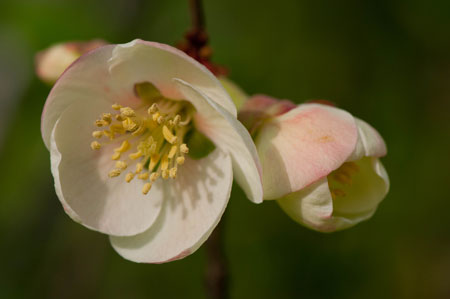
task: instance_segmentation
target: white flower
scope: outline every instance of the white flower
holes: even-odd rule
[[[315,230],[326,232],[345,229],[371,217],[389,190],[388,175],[378,158],[386,154],[385,143],[377,131],[365,122],[340,109],[326,105],[316,104],[304,104],[297,106],[288,101],[280,101],[264,96],[255,96],[247,101],[240,113],[240,119],[252,132],[263,169],[263,187],[265,200],[276,199],[283,210],[296,221]]]
[[[229,199],[233,175],[252,201],[262,202],[262,190],[259,163],[256,150],[247,131],[236,119],[236,108],[218,80],[203,66],[182,52],[170,46],[136,39],[128,44],[103,46],[81,57],[57,81],[48,98],[42,115],[42,133],[44,141],[51,153],[51,164],[57,194],[69,216],[87,227],[109,235],[113,248],[125,258],[137,262],[160,263],[182,258],[193,252],[205,241],[219,221]],[[200,159],[193,159],[187,154],[191,146],[199,148],[209,143],[195,144],[196,140],[205,140],[205,136],[214,143],[215,149]]]

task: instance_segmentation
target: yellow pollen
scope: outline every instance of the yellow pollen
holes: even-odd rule
[[[136,173],[140,173],[143,169],[143,164],[141,163],[137,163],[136,166]]]
[[[155,103],[154,102],[148,110],[148,114],[150,115],[157,112],[158,110],[158,105]]]
[[[139,180],[140,179],[143,180],[147,180],[149,178],[149,174],[148,172],[144,172],[138,175]]]
[[[167,142],[171,143],[169,144],[173,144],[177,141],[177,137],[172,134],[172,133],[166,125],[164,125],[162,129],[162,131],[163,135]]]
[[[153,172],[150,176],[150,180],[153,182],[157,180],[159,178],[160,174],[157,172]]]
[[[130,172],[129,174],[128,172],[125,178],[126,182],[129,183],[134,177],[134,173]]]
[[[172,159],[175,155],[177,151],[178,147],[176,145],[172,145],[168,155],[169,160],[170,159]]]
[[[173,120],[173,125],[177,126],[180,122],[181,120],[181,116],[177,114]]]
[[[119,169],[114,169],[109,172],[109,177],[111,177],[111,178],[119,176],[121,174],[121,170]]]
[[[178,165],[180,165],[184,164],[185,160],[186,159],[182,156],[178,157],[177,157],[176,161]]]
[[[112,160],[116,160],[120,159],[121,155],[121,153],[119,152],[115,152],[111,157]]]
[[[138,152],[130,154],[129,153],[129,158],[133,160],[137,159],[143,155],[144,154],[140,151],[138,151]]]
[[[95,124],[97,127],[107,126],[110,124],[104,120],[97,120],[96,119]]]
[[[159,112],[155,112],[152,116],[152,120],[154,121],[158,121],[157,120],[160,115],[160,113]]]
[[[111,113],[103,113],[102,116],[102,120],[103,120],[108,123],[108,125],[111,123],[112,119],[112,117]]]
[[[169,160],[167,155],[164,155],[161,160],[161,168],[163,171],[168,169],[169,164]]]
[[[103,135],[103,131],[94,131],[92,134],[93,137],[96,138],[101,138]]]
[[[128,131],[132,131],[136,130],[138,126],[131,118],[127,117],[126,119],[122,121],[123,128]]]
[[[113,107],[111,108],[115,110],[119,110],[123,107],[122,106],[118,104],[114,104],[110,107]]]
[[[91,144],[91,148],[94,150],[99,150],[101,148],[101,144],[99,142],[95,141],[94,140]]]
[[[181,144],[180,148],[180,152],[184,153],[185,154],[189,153],[189,149],[186,144],[182,143],[184,144]]]
[[[121,115],[127,117],[134,117],[136,115],[134,110],[132,108],[128,107],[123,107],[125,108],[120,108]]]
[[[157,123],[161,125],[165,120],[166,119],[162,116],[159,116],[157,119]]]
[[[115,119],[119,121],[123,121],[124,119],[120,114],[116,114],[118,115],[115,115]]]
[[[169,170],[165,169],[167,170],[163,170],[162,172],[162,175],[161,175],[163,179],[168,179],[169,177]]]
[[[128,141],[126,140],[124,141],[123,141],[120,147],[115,149],[114,151],[117,152],[123,153],[127,151],[130,147],[130,145]]]
[[[114,133],[108,130],[107,130],[103,131],[103,133],[104,135],[112,140],[115,138],[115,137]]]
[[[118,169],[125,170],[128,166],[126,162],[122,161],[117,161],[115,165],[116,168]]]
[[[152,186],[152,184],[151,183],[148,183],[144,184],[144,185],[142,189],[142,193],[145,195],[148,194],[148,193],[150,190]]]
[[[175,178],[176,178],[177,173],[177,169],[178,168],[174,167],[170,169],[169,174],[170,178],[174,179]]]

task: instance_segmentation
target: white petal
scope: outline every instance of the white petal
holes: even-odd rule
[[[313,104],[303,104],[276,118],[262,127],[255,141],[263,168],[264,199],[277,199],[290,193],[298,191],[324,177],[344,163],[353,151],[357,140],[357,128],[353,117],[346,111],[325,105]]]
[[[231,99],[215,76],[205,67],[193,59],[183,52],[173,47],[167,45],[139,40],[135,40],[127,44],[119,45],[114,49],[112,58],[109,62],[111,75],[114,81],[119,85],[127,90],[133,91],[134,84],[146,81],[150,82],[156,86],[161,91],[163,95],[169,98],[180,99],[181,96],[174,84],[173,78],[179,78],[196,86],[204,93],[214,101],[226,109],[231,115],[236,115],[236,108]]]
[[[126,259],[137,262],[154,263],[162,263],[180,259],[194,252],[209,236],[221,218],[229,198],[232,184],[232,173],[230,156],[216,148],[213,153],[202,159],[194,161],[188,158],[185,164],[180,168],[173,185],[164,189],[164,206],[155,224],[147,231],[136,236],[128,237],[110,237],[112,245],[117,252]]]
[[[348,159],[348,161],[355,161],[360,159],[365,156],[368,157],[381,157],[386,155],[387,151],[386,145],[382,137],[374,128],[364,121],[355,117],[355,121],[358,128],[358,141],[355,149],[351,156]]]
[[[143,195],[141,190],[144,182],[136,179],[129,183],[125,182],[123,175],[112,179],[108,177],[108,173],[114,166],[114,162],[110,158],[113,152],[112,148],[118,146],[120,142],[103,147],[98,151],[93,151],[90,147],[92,130],[95,129],[93,123],[97,116],[109,108],[109,102],[94,101],[87,110],[81,101],[72,105],[64,111],[57,123],[51,140],[52,172],[55,179],[56,192],[67,212],[73,219],[92,229],[111,235],[129,236],[143,232],[152,225],[160,211],[162,196],[160,184],[155,184],[149,194]]]
[[[41,131],[45,145],[50,149],[50,136],[57,120],[61,115],[65,109],[75,102],[83,102],[89,105],[98,100],[109,100],[114,101],[114,96],[111,94],[108,80],[109,74],[108,66],[107,62],[112,55],[113,45],[108,45],[96,49],[76,60],[60,77],[53,87],[48,97],[42,114]]]
[[[249,97],[237,84],[225,76],[218,77],[220,82],[230,96],[237,109],[239,110]]]
[[[385,196],[389,189],[389,180],[386,172],[380,161],[376,158],[367,157],[355,162],[359,169],[357,172],[352,175],[352,180],[351,184],[347,185],[340,184],[331,179],[329,179],[330,188],[338,188],[344,191],[346,195],[342,197],[337,197],[334,201],[334,210],[333,215],[351,219],[351,218],[374,211]]]
[[[199,89],[180,79],[175,79],[181,92],[187,100],[191,102],[198,111],[195,117],[197,128],[218,146],[230,154],[232,158],[234,176],[250,200],[256,203],[262,202],[261,168],[255,146],[248,132],[245,128],[234,116],[210,99],[207,95],[202,93]]]

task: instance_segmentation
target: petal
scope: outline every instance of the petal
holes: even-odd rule
[[[209,236],[219,221],[229,200],[233,177],[230,156],[217,149],[212,153],[203,159],[197,160],[187,159],[185,164],[179,169],[179,173],[171,186],[166,185],[163,192],[165,197],[163,208],[160,215],[154,225],[144,233],[130,237],[111,237],[110,240],[115,250],[126,259],[137,262],[154,263],[162,263],[180,259],[194,252]]]
[[[199,89],[180,79],[175,79],[179,89],[186,99],[192,103],[197,110],[195,120],[198,129],[209,138],[218,146],[230,154],[233,162],[233,170],[235,178],[250,200],[256,203],[262,202],[261,169],[255,146],[248,132],[245,128],[234,116],[210,99],[207,95],[202,93]]]
[[[278,200],[277,201],[281,208],[295,221],[310,228],[320,231],[332,231],[336,228],[330,221],[331,216],[333,209],[332,197],[329,191],[327,179],[323,178],[300,191],[289,194],[285,197]]]
[[[386,155],[387,151],[386,144],[381,136],[374,128],[364,121],[357,118],[355,118],[356,124],[358,128],[358,141],[355,150],[349,158],[348,161],[353,161],[358,160],[365,156],[368,157],[381,157]]]
[[[264,199],[276,199],[290,193],[295,192],[324,177],[344,163],[353,151],[357,140],[357,130],[354,119],[348,112],[337,108],[318,104],[304,104],[276,118],[264,125],[256,139],[256,144],[263,169]]]
[[[385,170],[378,158],[367,157],[355,162],[359,170],[353,174],[351,184],[341,184],[331,179],[329,179],[330,188],[339,188],[345,192],[345,196],[337,197],[334,201],[334,210],[333,215],[337,217],[343,217],[351,220],[356,217],[360,217],[361,214],[373,213],[379,204],[386,195],[389,189],[389,179]]]
[[[53,87],[48,97],[42,114],[41,129],[44,142],[48,149],[50,149],[50,136],[55,124],[65,109],[75,102],[82,102],[88,105],[98,100],[107,100],[111,97],[108,79],[109,74],[107,62],[112,55],[113,45],[108,45],[96,49],[76,60],[60,77]]]
[[[135,83],[148,81],[155,85],[162,93],[165,97],[177,99],[182,98],[175,85],[173,78],[179,78],[196,86],[204,93],[214,101],[226,109],[231,115],[236,115],[236,108],[231,99],[215,76],[205,67],[180,50],[167,45],[139,40],[135,40],[127,44],[119,45],[114,49],[112,57],[109,62],[111,75],[114,81],[122,88],[132,91]]]
[[[65,110],[56,124],[51,142],[52,168],[52,173],[55,178],[56,192],[67,212],[74,220],[80,222],[87,227],[107,234],[125,236],[133,235],[143,232],[151,226],[157,217],[161,208],[162,193],[160,184],[155,184],[149,194],[145,195],[141,192],[144,182],[140,180],[134,180],[129,183],[125,182],[123,175],[116,178],[108,178],[108,172],[115,167],[110,157],[113,152],[112,148],[119,145],[120,141],[104,147],[98,151],[94,151],[89,147],[92,140],[91,133],[94,127],[93,123],[97,116],[110,107],[108,102],[95,101],[86,109],[83,102],[77,102]]]
[[[329,188],[336,188],[333,181],[328,178],[324,178],[297,192],[292,193],[285,197],[277,201],[282,209],[295,221],[309,228],[322,232],[331,232],[348,228],[370,218],[375,212],[380,201],[384,198],[388,191],[389,187],[389,181],[387,174],[379,160],[374,158],[367,158],[357,163],[360,168],[360,173],[354,176],[352,186],[345,188],[338,186],[346,192],[345,196],[336,197],[333,201]]]

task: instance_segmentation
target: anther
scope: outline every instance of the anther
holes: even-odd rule
[[[159,112],[155,112],[152,116],[152,120],[155,121],[157,121],[158,117],[159,119],[160,113]]]
[[[151,183],[147,183],[143,186],[142,191],[142,192],[144,195],[148,194],[148,193],[150,190],[152,186],[152,184]]]
[[[189,153],[189,149],[186,144],[185,145],[184,143],[180,145],[180,152],[185,154]]]
[[[162,129],[162,132],[164,137],[170,144],[174,144],[177,140],[177,136],[174,136],[167,126],[164,125]]]
[[[103,113],[102,116],[102,120],[104,120],[107,124],[108,122],[108,126],[110,124],[112,120],[112,116],[111,113]]]
[[[120,159],[121,155],[121,153],[119,152],[115,152],[111,157],[112,160],[116,160]]]
[[[148,110],[148,113],[149,115],[157,112],[158,110],[158,105],[155,103],[154,102]]]
[[[150,179],[152,182],[153,182],[157,180],[159,178],[160,174],[157,172],[153,172],[152,174],[151,172]]]
[[[179,157],[177,157],[176,161],[178,165],[180,165],[184,164],[185,160],[185,157],[181,156]]]
[[[331,189],[331,194],[333,198],[337,196],[341,196],[342,197],[346,195],[345,191],[344,191],[340,189]]]
[[[137,159],[143,155],[142,151],[138,150],[140,151],[133,153],[129,154],[129,158],[133,160]]]
[[[175,178],[176,178],[177,173],[177,169],[178,168],[174,167],[170,169],[169,174],[170,178],[174,179]]]
[[[129,107],[123,107],[125,108],[120,108],[120,111],[123,116],[130,117],[134,117],[135,115],[135,113],[133,109]]]
[[[162,172],[162,175],[161,175],[163,179],[168,179],[169,177],[169,170],[165,169],[167,170],[163,170]]]
[[[123,107],[122,106],[118,104],[114,104],[110,107],[113,107],[111,108],[115,110],[119,110]]]
[[[126,152],[130,147],[130,145],[128,141],[126,140],[124,141],[123,141],[120,147],[115,149],[114,151],[124,153],[122,152]]]
[[[91,148],[94,150],[99,150],[101,148],[101,144],[99,142],[95,141],[94,140],[91,144]]]
[[[160,156],[158,155],[160,154],[153,154],[150,159],[149,169],[152,170],[153,170],[153,169],[159,161]]]
[[[143,180],[147,180],[149,178],[149,174],[148,172],[144,172],[138,175],[139,180],[140,179]]]
[[[350,185],[352,182],[351,174],[350,176],[348,173],[344,172],[340,171],[342,172],[338,172],[333,175],[334,179],[340,183],[346,185]]]
[[[126,182],[129,183],[134,177],[134,173],[130,172],[129,174],[128,172],[125,178]]]
[[[119,169],[114,169],[110,171],[108,175],[109,175],[110,178],[116,177],[120,175],[121,174],[121,170]]]
[[[143,164],[141,163],[137,163],[136,166],[136,173],[140,173],[143,169]]]
[[[101,138],[103,135],[103,131],[94,131],[92,134],[93,137],[96,138]]]
[[[174,118],[173,121],[173,125],[176,126],[179,124],[181,120],[181,116],[177,114]]]
[[[122,124],[125,130],[129,131],[133,131],[137,129],[138,126],[131,118],[127,117],[126,119],[122,121]]]
[[[96,120],[95,123],[96,126],[99,127],[106,126],[110,124],[108,123],[104,120]]]
[[[161,168],[162,170],[166,170],[168,168],[169,164],[168,156],[166,155],[164,155],[161,160]]]
[[[159,116],[157,119],[157,123],[161,125],[164,121],[166,119],[162,116]]]
[[[176,145],[172,145],[174,146],[171,146],[168,156],[169,159],[172,159],[175,155],[177,151],[178,147]]]
[[[116,168],[118,169],[125,170],[128,166],[126,162],[122,161],[117,161],[115,165]]]

